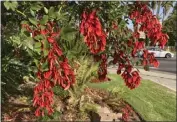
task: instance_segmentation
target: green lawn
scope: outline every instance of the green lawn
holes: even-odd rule
[[[90,83],[89,86],[91,87],[98,88],[102,88],[108,90],[112,90],[110,89],[125,91],[120,93],[122,93],[122,97],[130,104],[131,104],[134,109],[135,109],[137,113],[139,113],[142,118],[147,121],[176,121],[176,92],[172,91],[167,88],[148,80],[142,80],[141,85],[137,88],[133,90],[129,90],[124,84],[124,82],[119,75],[112,74],[108,76],[113,80],[109,82],[99,83]]]

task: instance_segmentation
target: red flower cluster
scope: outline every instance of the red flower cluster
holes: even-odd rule
[[[133,11],[130,15],[130,19],[135,20],[135,24],[137,25],[140,24],[141,26],[139,30],[144,32],[148,35],[146,36],[151,39],[151,42],[154,46],[157,43],[159,43],[159,46],[164,47],[165,43],[166,44],[168,40],[168,35],[163,33],[162,32],[162,28],[161,24],[158,19],[157,19],[155,15],[153,15],[153,14],[146,4],[144,4],[141,2],[136,2],[135,7]]]
[[[42,71],[41,66],[39,64],[37,76],[40,81],[34,89],[34,95],[33,102],[33,106],[37,107],[35,114],[37,116],[44,116],[44,111],[47,110],[49,115],[54,112],[52,107],[53,103],[53,98],[54,94],[51,88],[58,84],[59,85],[65,90],[69,89],[71,85],[75,83],[75,77],[74,72],[71,68],[68,62],[67,58],[64,57],[61,49],[55,39],[58,34],[59,36],[59,31],[55,31],[54,33],[54,27],[58,27],[57,26],[56,24],[52,22],[48,22],[46,27],[47,28],[43,30],[41,29],[39,24],[38,23],[38,28],[35,30],[30,29],[29,25],[23,25],[28,31],[32,33],[32,37],[34,38],[36,36],[41,34],[45,36],[45,37],[48,41],[50,45],[50,49],[46,49],[44,47],[44,40],[41,41],[41,51],[43,54],[45,50],[49,51],[47,56],[41,55],[43,56],[40,62],[40,64],[42,64],[47,61],[49,65],[48,66],[48,71]]]
[[[44,114],[45,109],[47,110],[49,115],[52,113],[53,113],[53,111],[52,106],[54,101],[53,100],[54,93],[53,92],[51,88],[52,88],[52,85],[50,81],[48,80],[43,80],[41,77],[41,81],[38,84],[34,89],[34,95],[33,102],[33,106],[36,106],[37,108],[35,112],[36,117],[37,116],[42,116],[40,115],[44,116],[45,112]]]
[[[102,81],[100,82],[109,80],[111,79],[107,78],[107,55],[106,54],[102,54],[100,55],[94,55],[94,61],[97,62],[101,61],[99,66],[98,73],[98,77],[99,81],[98,79],[99,82]],[[95,80],[94,80],[95,82],[97,81]]]
[[[145,44],[143,41],[137,41],[133,43],[134,42],[128,42],[128,43],[132,43],[133,46],[132,55],[134,58],[135,56],[135,55],[137,52],[138,51],[144,48]],[[128,46],[132,46],[129,44],[128,44]],[[129,41],[131,41],[130,39]]]
[[[119,63],[121,66],[121,63],[126,63],[126,61],[129,65],[130,63],[130,62],[128,58],[122,50],[116,50],[114,53],[113,60],[113,64]]]
[[[130,15],[130,19],[135,20],[135,24],[137,28],[138,25],[141,25],[139,30],[145,32],[147,36],[147,37],[151,39],[151,44],[155,45],[157,42],[162,48],[165,45],[168,39],[168,35],[163,33],[162,32],[162,27],[160,23],[157,18],[153,15],[151,11],[146,4],[144,4],[140,2],[137,2],[136,1],[134,10],[132,11]],[[155,58],[153,53],[148,53],[148,51],[144,49],[142,65],[145,66],[147,66],[149,64],[154,65],[154,67],[158,67],[159,66],[159,62]],[[134,46],[135,47],[132,52],[132,56],[134,57],[138,50],[143,49],[144,47],[144,42],[135,41]],[[139,37],[139,35],[136,29],[133,36],[134,36],[137,41]]]
[[[87,13],[85,10],[82,15],[82,20],[80,26],[80,30],[81,34],[85,35],[84,36],[84,40],[87,45],[89,48],[91,52],[91,53],[95,54],[97,53],[105,50],[106,42],[106,35],[102,28],[101,24],[96,14],[96,10],[94,10],[90,13]]]
[[[129,59],[122,50],[118,50],[120,51],[115,51],[114,55],[113,64],[117,64],[118,62],[118,66],[119,65],[117,70],[117,74],[121,74],[121,72],[124,68],[124,71],[121,76],[122,76],[125,82],[126,86],[128,86],[128,88],[133,89],[139,86],[141,78],[139,75],[140,74],[136,71],[132,71],[132,67],[133,68],[131,64]]]
[[[131,89],[133,89],[139,86],[141,78],[139,75],[140,74],[136,71],[132,71],[132,66],[130,65],[125,66],[126,68],[124,72],[123,72],[121,76],[122,76],[125,82],[126,86],[127,86]]]
[[[101,56],[101,61],[100,66],[98,72],[99,80],[102,81],[106,81],[111,79],[107,78],[107,58],[106,54],[101,54],[100,58]]]
[[[159,65],[159,61],[158,63],[157,58],[156,60],[153,53],[149,53],[148,50],[143,50],[143,56],[142,65],[145,66],[149,64],[154,65],[154,67],[158,67]]]
[[[126,105],[125,108],[122,109],[123,115],[122,113],[122,117],[123,121],[127,122],[129,118],[132,111],[131,107],[128,105]]]

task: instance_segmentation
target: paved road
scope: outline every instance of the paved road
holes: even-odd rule
[[[155,71],[160,71],[170,73],[176,74],[176,57],[170,59],[162,58],[157,58],[157,59],[160,63],[159,67],[157,68],[156,68],[152,66],[150,66],[150,70]],[[109,59],[108,59],[109,61],[111,60]]]
[[[151,67],[150,69],[153,70],[161,71],[165,72],[174,73],[176,74],[176,56],[175,58],[169,59],[161,58],[157,58],[158,61],[159,59],[160,64],[158,68]]]

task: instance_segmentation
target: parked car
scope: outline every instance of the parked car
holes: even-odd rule
[[[174,54],[168,51],[166,51],[157,47],[149,47],[151,48],[147,48],[148,52],[153,52],[155,57],[161,57],[170,58],[174,57]]]

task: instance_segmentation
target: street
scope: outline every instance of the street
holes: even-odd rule
[[[162,85],[172,90],[176,91],[176,55],[175,57],[170,59],[162,58],[156,58],[160,63],[159,67],[157,68],[156,68],[152,66],[150,66],[150,71],[146,71],[141,67],[136,67],[138,68],[140,72],[140,76],[144,79],[148,79],[152,81]],[[117,69],[117,67],[115,66],[110,66],[108,69],[109,73],[116,73]]]
[[[170,59],[162,58],[156,58],[160,63],[159,67],[157,68],[156,68],[152,66],[150,66],[150,70],[155,71],[160,71],[170,73],[176,74],[176,56]],[[109,62],[111,59],[108,59]],[[139,68],[141,68],[140,66]]]
[[[164,72],[175,73],[176,75],[176,57],[170,59],[162,58],[157,58],[157,59],[160,63],[160,64],[158,68],[154,68],[153,66],[149,68],[151,69],[149,70],[163,71]]]

